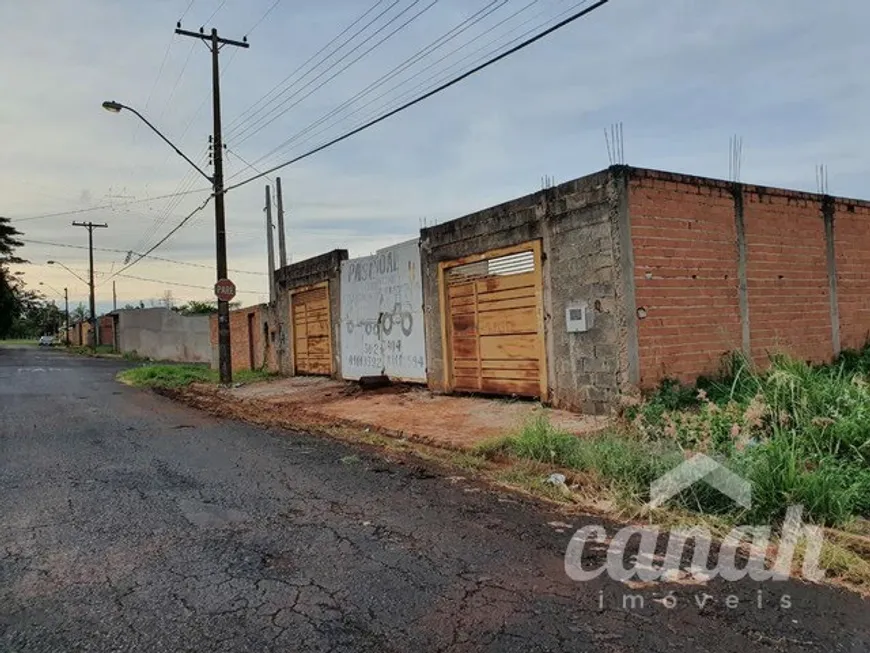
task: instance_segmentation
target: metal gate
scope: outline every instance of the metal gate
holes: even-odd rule
[[[328,375],[332,374],[332,354],[328,284],[324,283],[308,290],[298,291],[291,295],[293,335],[293,361],[295,374]]]
[[[441,267],[441,279],[444,334],[445,367],[449,372],[448,386],[453,390],[536,397],[547,397],[546,363],[543,322],[540,242],[534,241],[518,246],[489,252],[445,263]]]

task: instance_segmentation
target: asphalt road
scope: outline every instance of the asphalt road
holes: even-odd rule
[[[363,450],[307,434],[272,431],[220,420],[113,381],[121,363],[72,357],[57,351],[0,348],[0,651],[370,651],[374,652],[489,651],[866,651],[870,650],[870,605],[843,591],[794,583],[629,588],[604,577],[585,583],[572,582],[563,571],[563,555],[573,529],[548,524],[565,518],[524,500],[411,464],[388,463]],[[678,605],[668,609],[660,599],[672,588]],[[625,604],[626,595],[644,597],[644,606]],[[727,596],[739,597],[736,608],[725,605]],[[574,529],[594,520],[570,520]]]

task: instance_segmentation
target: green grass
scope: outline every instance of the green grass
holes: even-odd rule
[[[89,356],[98,355],[114,354],[115,352],[113,345],[98,345],[93,349],[88,346],[71,346],[66,350],[76,354]]]
[[[599,481],[639,504],[648,500],[649,483],[697,451],[723,460],[728,467],[751,482],[753,489],[752,511],[744,511],[711,487],[699,483],[672,500],[675,506],[708,515],[721,515],[732,520],[750,520],[754,523],[775,523],[784,516],[788,504],[803,504],[805,518],[818,524],[841,526],[856,518],[870,516],[870,346],[860,351],[844,352],[833,364],[816,366],[782,356],[772,358],[769,368],[760,373],[739,355],[730,357],[719,380],[701,379],[695,387],[685,387],[674,381],[666,381],[642,403],[626,412],[623,428],[583,439],[553,428],[543,415],[506,437],[485,444],[477,451],[484,455],[501,454],[589,473]]]
[[[37,339],[4,339],[0,341],[0,346],[4,345],[37,345]]]
[[[216,384],[220,381],[218,372],[204,365],[186,364],[149,364],[122,371],[118,375],[118,379],[133,386],[156,388],[176,389],[195,383],[205,383]],[[234,372],[233,382],[245,384],[265,380],[272,377],[270,372],[259,370],[245,370]]]

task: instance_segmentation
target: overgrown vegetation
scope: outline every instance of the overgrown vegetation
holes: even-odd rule
[[[513,435],[483,447],[485,453],[504,452],[511,455],[593,473],[604,484],[637,501],[647,500],[649,483],[696,451],[724,460],[728,467],[753,483],[752,510],[744,511],[714,489],[700,483],[674,499],[681,508],[759,523],[775,522],[782,518],[788,505],[803,504],[805,518],[820,524],[841,526],[856,518],[870,515],[870,346],[860,351],[846,352],[830,365],[814,366],[786,357],[775,357],[766,371],[758,372],[739,355],[731,358],[721,381],[702,380],[692,389],[669,380],[643,402],[626,412],[626,422],[620,430],[590,438],[579,438],[555,429],[542,416]]]
[[[149,364],[122,371],[118,375],[119,380],[134,386],[169,389],[177,389],[195,383],[204,383],[215,384],[219,382],[219,373],[205,365],[185,364]],[[250,383],[271,378],[272,374],[263,370],[241,370],[233,373],[235,383]]]

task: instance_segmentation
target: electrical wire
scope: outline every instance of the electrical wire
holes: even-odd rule
[[[371,120],[307,152],[225,188],[223,194],[264,177],[278,170],[318,153],[351,137],[453,86],[492,65],[520,51],[560,29],[591,13],[611,0],[598,0],[593,4],[573,14],[516,45],[450,80],[386,113]],[[150,254],[180,229],[198,212],[205,208],[211,198],[211,196],[190,213],[174,228],[140,257],[112,275],[116,276],[141,260],[145,256]]]
[[[437,79],[436,86],[446,79],[445,73],[463,65],[468,59],[485,50],[505,36],[514,32],[543,15],[547,11],[543,11],[525,20],[508,31],[467,54],[458,61],[440,70],[412,88],[401,93],[394,98],[382,104],[373,112],[368,113],[370,118],[375,116],[423,88],[432,88],[429,83]],[[379,100],[405,85],[442,61],[452,56],[474,42],[475,39],[450,52],[403,81],[365,103],[302,141],[300,145],[306,143],[359,113]],[[477,58],[471,63],[473,65],[490,57],[498,51],[508,47],[547,24],[553,19],[551,18],[522,33],[518,36]],[[324,119],[321,119],[301,130],[265,155],[256,160],[255,164],[287,148]],[[539,0],[534,0],[477,36],[480,38],[535,4]],[[556,16],[557,19],[569,13],[578,7],[586,4],[588,0],[582,0]]]
[[[209,196],[205,201],[194,209],[160,240],[143,253],[138,255],[136,259],[127,264],[118,271],[112,274],[107,281],[125,271],[146,257],[168,240],[173,235],[180,229],[197,213],[205,208],[213,196]]]
[[[226,4],[227,0],[222,0],[218,6],[206,20],[202,24],[203,27],[208,24],[222,9]]]
[[[505,4],[501,4],[464,27],[462,23],[446,34],[387,73],[354,96],[295,134],[256,160],[255,165],[285,149],[299,138],[340,112],[399,74],[421,59],[435,51]],[[540,0],[533,0],[527,4],[492,26],[466,43],[449,52],[411,76],[357,108],[328,127],[317,132],[312,138],[357,114],[367,107],[396,90],[455,54],[536,4]],[[431,47],[446,37],[448,38],[433,48]],[[488,5],[481,11],[487,10]],[[449,35],[458,29],[455,34]],[[421,88],[419,84],[415,89]],[[472,20],[473,16],[466,20]]]
[[[609,2],[611,0],[599,0],[593,4],[566,18],[552,26],[478,65],[458,76],[382,115],[359,126],[307,152],[268,169],[256,175],[225,188],[223,192],[226,193],[322,151],[355,135],[449,88],[488,67],[529,46],[554,32],[587,15]]]
[[[299,89],[294,93],[283,100],[268,113],[254,123],[238,132],[235,137],[237,146],[253,136],[295,107],[315,92],[344,72],[406,27],[437,4],[438,0],[433,0],[416,14],[393,30],[313,89],[294,102],[288,105],[294,98],[369,41],[419,3],[422,0],[414,0],[414,2],[341,57]],[[247,135],[241,136],[247,131]]]
[[[147,282],[157,283],[166,285],[207,290],[213,291],[215,286],[208,286],[178,282],[168,281],[157,279],[153,279],[134,275],[122,274],[117,274],[115,275],[124,278]],[[236,291],[237,294],[264,294],[260,291],[244,290],[238,289]]]
[[[275,8],[279,5],[282,0],[275,0],[272,4],[255,24],[245,33],[248,36],[264,21]]]
[[[172,264],[194,267],[212,270],[215,266],[170,259],[150,254],[146,255],[133,251],[114,248],[94,247],[93,250],[102,252],[126,254],[134,256],[139,256]],[[86,246],[69,244],[70,243],[60,243],[31,239],[21,239],[21,242],[28,244],[34,244],[55,247],[85,250],[90,249]],[[266,276],[268,273],[234,269],[227,270],[235,273],[261,276]]]
[[[127,202],[106,204],[88,208],[78,209],[25,217],[19,218],[9,218],[13,222],[21,222],[46,219],[56,217],[60,217],[107,209],[113,209],[135,204],[146,203],[181,196],[204,192],[211,192],[212,188],[198,188],[187,191],[171,193],[163,195],[132,200]]]
[[[309,131],[345,109],[372,91],[394,78],[417,62],[439,49],[505,5],[508,0],[494,0],[449,31],[389,71],[350,98],[292,137],[293,139]],[[289,142],[286,141],[258,160],[262,160],[282,149]],[[532,5],[539,0],[533,0]]]
[[[373,5],[336,36],[255,102],[227,125],[224,130],[226,140],[232,137],[233,131],[239,123],[257,114],[262,110],[257,106],[265,103],[263,109],[273,102],[275,98],[269,99],[277,90],[303,70],[315,59],[328,49],[348,32],[385,1],[386,0],[377,0]],[[321,65],[325,61],[339,51],[399,2],[401,0],[394,0],[391,5],[363,27],[321,59],[307,72],[299,79],[288,86],[290,88]],[[277,97],[284,93],[287,89],[279,92]]]

